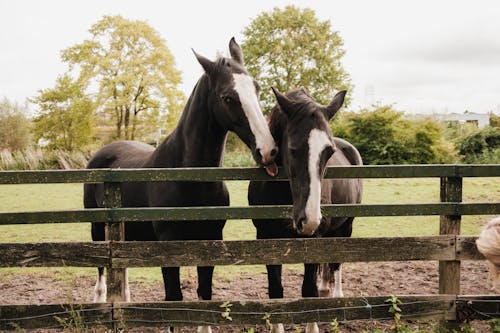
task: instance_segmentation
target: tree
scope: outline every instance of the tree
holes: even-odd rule
[[[84,93],[80,84],[72,79],[69,75],[63,75],[57,79],[55,88],[50,89],[40,90],[38,96],[34,97],[31,102],[39,106],[38,116],[34,119],[34,134],[37,141],[41,139],[49,141],[49,148],[58,148],[70,151],[81,148],[91,143],[93,139],[94,109],[94,103]]]
[[[30,122],[27,117],[28,109],[27,105],[21,105],[16,102],[11,102],[8,98],[4,97],[0,102],[0,150],[6,149],[12,151],[23,150],[27,148],[30,142]]]
[[[342,67],[341,60],[345,52],[343,48],[343,41],[338,32],[332,31],[329,21],[319,21],[312,9],[301,9],[294,6],[287,6],[283,9],[275,8],[270,12],[264,12],[254,19],[248,27],[243,32],[245,39],[242,45],[248,70],[264,88],[262,98],[267,109],[275,104],[270,88],[272,85],[280,91],[288,91],[293,88],[304,86],[320,104],[328,104],[335,90],[347,89],[351,88],[349,76]]]
[[[404,118],[404,113],[395,110],[392,106],[379,106],[372,109],[365,109],[357,113],[347,113],[333,120],[332,131],[334,135],[350,141],[359,151],[365,164],[414,164],[449,163],[455,159],[453,147],[445,142],[442,129],[434,120],[430,119],[413,120]]]
[[[492,112],[490,112],[489,117],[489,123],[491,127],[500,127],[500,116],[498,116]]]
[[[469,163],[500,163],[500,128],[487,126],[487,127],[476,131],[462,138],[458,144],[458,148],[464,162]]]
[[[180,72],[175,68],[175,61],[164,41],[155,30],[145,22],[128,20],[120,16],[105,16],[90,28],[91,39],[62,51],[62,60],[70,64],[72,70],[79,70],[79,82],[85,86],[98,88],[96,94],[99,111],[103,112],[114,122],[116,139],[135,139],[142,125],[142,132],[157,130],[160,114],[166,110],[171,115],[177,115],[185,100],[183,93],[177,87],[181,80]]]

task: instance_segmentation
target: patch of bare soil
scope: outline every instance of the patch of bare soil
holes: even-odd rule
[[[420,262],[364,263],[343,264],[343,290],[346,297],[386,295],[438,294],[438,262]],[[92,302],[95,280],[88,278],[77,279],[71,283],[58,281],[48,274],[1,277],[0,282],[0,303],[9,304],[80,303]],[[219,278],[214,281],[213,300],[250,300],[267,299],[267,277],[265,272],[253,275],[243,274],[228,280]],[[487,262],[483,261],[466,261],[462,263],[461,278],[461,293],[465,295],[472,294],[495,294],[489,287]],[[161,283],[153,285],[130,281],[132,302],[162,301],[164,297],[164,289]],[[302,273],[292,270],[283,269],[283,282],[285,298],[296,298],[300,296]],[[349,322],[340,324],[342,332],[358,332],[375,327],[387,328],[390,324],[386,322],[368,322]],[[182,282],[184,300],[196,300],[196,276],[194,274]],[[246,331],[250,327],[213,327],[214,332],[237,332]],[[491,332],[484,321],[473,324],[478,328],[478,332]],[[164,332],[165,330],[143,328],[134,332]],[[321,331],[329,331],[329,325],[321,325]],[[196,328],[184,328],[180,331],[193,332]],[[265,331],[264,327],[257,327],[256,331]],[[293,331],[293,326],[286,327],[287,331]]]

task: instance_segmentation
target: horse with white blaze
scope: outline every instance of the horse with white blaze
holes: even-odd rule
[[[209,60],[193,51],[204,72],[191,93],[178,124],[174,131],[155,149],[148,144],[131,141],[121,141],[112,143],[99,150],[88,163],[88,168],[169,168],[192,167],[221,167],[225,142],[228,131],[232,131],[238,135],[251,150],[253,157],[258,164],[264,166],[269,174],[274,176],[277,170],[274,160],[277,153],[277,147],[264,118],[259,101],[260,88],[256,81],[249,75],[245,67],[242,50],[233,38],[229,44],[230,58],[221,57],[214,61]],[[169,182],[129,182],[121,183],[121,203],[123,207],[177,207],[200,206],[229,206],[229,194],[223,181],[203,182],[167,181]],[[221,240],[225,219],[211,221],[177,221],[125,222],[125,237],[126,241]],[[165,301],[179,301],[183,299],[180,282],[179,267],[162,267],[165,290]],[[212,296],[212,286],[213,266],[198,267],[198,298],[209,301]],[[89,208],[103,207],[104,193],[103,184],[84,184],[84,207]],[[104,269],[99,267],[94,302],[106,302],[106,291]],[[104,224],[96,221],[92,225],[92,239],[97,242],[105,239]],[[211,330],[207,325],[199,328],[205,333]],[[130,300],[129,291],[126,297]]]
[[[276,161],[277,165],[282,166],[289,178],[289,182],[275,181],[250,181],[248,199],[250,205],[293,205],[293,219],[253,219],[258,239],[316,237],[350,237],[352,232],[352,223],[355,217],[327,217],[322,215],[321,204],[345,204],[361,202],[362,184],[359,179],[323,179],[325,171],[328,166],[362,165],[362,159],[356,148],[348,142],[332,136],[329,122],[342,106],[346,92],[342,91],[336,94],[328,106],[319,105],[304,89],[294,90],[284,95],[273,89],[278,103],[271,111],[269,124],[270,130],[280,149]],[[313,297],[324,296],[343,297],[342,286],[341,263],[304,264],[305,268],[302,290],[302,297]],[[283,287],[281,281],[282,265],[267,265],[269,298],[283,298]],[[317,323],[309,323],[306,327],[306,333],[318,332]],[[283,332],[283,324],[277,324],[272,327],[272,332]],[[319,289],[317,283],[318,273],[320,277]]]

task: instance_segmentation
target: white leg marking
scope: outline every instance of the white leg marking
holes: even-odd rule
[[[320,278],[320,283],[318,288],[319,296],[322,297],[333,297],[331,285],[331,282],[323,277],[322,275]]]
[[[327,146],[331,145],[331,141],[327,133],[318,129],[312,129],[308,137],[309,153],[308,168],[310,179],[309,192],[309,196],[306,203],[305,211],[307,222],[303,226],[302,232],[307,235],[311,235],[315,232],[321,221],[322,216],[320,207],[321,201],[321,181],[319,173],[319,169],[320,155]]]
[[[167,333],[174,333],[174,331],[173,327],[171,327],[169,326],[166,330]]]
[[[274,139],[270,133],[269,128],[263,114],[258,98],[253,80],[249,75],[243,74],[233,74],[234,84],[235,82],[234,89],[238,93],[243,110],[247,118],[251,130],[255,137],[256,143],[256,147],[262,150],[263,153],[270,152],[276,145]]]
[[[306,326],[305,333],[319,333],[319,328],[316,322],[312,323],[307,323]]]
[[[340,264],[338,270],[334,272],[335,285],[334,286],[333,297],[344,297],[344,295],[342,289],[342,267]]]
[[[107,298],[107,294],[106,275],[104,274],[100,276],[96,282],[95,288],[94,291],[94,298],[93,302],[96,303],[105,303]]]
[[[125,296],[126,302],[131,302],[131,297],[129,283],[128,268],[126,268],[125,271]]]
[[[198,326],[197,329],[197,333],[212,333],[211,326]]]
[[[283,333],[285,332],[284,327],[282,323],[277,323],[279,324],[272,324],[271,327],[271,333]]]

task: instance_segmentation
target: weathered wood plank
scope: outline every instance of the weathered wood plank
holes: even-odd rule
[[[122,303],[118,304],[122,312],[128,326],[155,325],[191,326],[207,324],[218,325],[266,324],[264,316],[268,315],[269,322],[274,323],[299,324],[309,322],[331,322],[335,318],[339,321],[374,319],[388,320],[393,317],[388,311],[390,305],[385,302],[389,297],[346,298],[317,298],[286,300],[231,301],[230,314],[232,320],[230,321],[222,317],[222,313],[225,309],[220,301],[178,302],[167,302],[143,304],[130,304]],[[451,305],[454,301],[454,296],[403,296],[399,299],[403,302],[401,306],[403,317],[414,318],[428,317],[440,318],[451,317]]]
[[[488,320],[492,318],[500,318],[500,295],[459,295],[457,298],[457,319],[462,322],[480,319],[481,320]]]
[[[406,260],[450,260],[455,258],[455,238],[451,236],[431,236],[425,237],[378,238],[328,238],[231,241],[175,241],[153,242],[101,242],[37,243],[0,243],[0,252],[6,255],[0,256],[0,267],[52,267],[65,266],[86,267],[109,266],[108,256],[111,252],[113,257],[111,262],[114,268],[168,266],[227,265],[274,264],[281,263],[324,262],[391,261]]]
[[[79,305],[71,304],[30,304],[28,305],[0,305],[0,330],[18,330],[15,328],[24,329],[49,328],[64,328],[64,322],[68,323],[76,318],[86,325],[84,327],[104,327],[108,326],[112,318],[112,304],[83,304]],[[61,322],[56,318],[60,318]]]
[[[269,177],[262,168],[177,168],[173,169],[116,169],[50,170],[24,171],[0,171],[0,184],[47,183],[68,183],[101,182],[148,181],[203,181],[226,180],[282,180],[288,178],[282,168],[276,178]],[[329,167],[326,174],[326,178],[404,178],[427,177],[500,177],[500,165],[495,163],[490,165],[391,165],[367,166]]]
[[[125,221],[146,221],[171,220],[182,221],[228,219],[239,219],[290,218],[292,214],[292,206],[253,206],[249,207],[170,207],[118,208],[108,209],[104,208],[56,211],[8,212],[0,212],[0,225],[11,224],[67,223],[94,221],[98,222]],[[363,204],[357,205],[351,204],[323,205],[322,210],[325,215],[333,217],[344,216],[374,217],[381,216],[427,216],[444,214],[451,215],[487,215],[500,214],[500,203],[432,203],[430,204]]]
[[[109,244],[105,242],[63,242],[59,243],[0,243],[0,267],[60,267],[69,266],[86,267],[107,266],[109,261]]]
[[[112,262],[113,267],[179,266],[188,265],[193,266],[224,265],[278,264],[330,262],[389,261],[416,260],[450,260],[455,258],[455,237],[445,236],[434,236],[432,237],[372,238],[329,238],[301,239],[275,239],[252,241],[176,241],[154,242],[116,242],[112,244],[113,257]]]
[[[386,301],[390,296],[378,296],[380,297],[322,298],[246,301],[229,301],[231,321],[222,317],[222,313],[225,309],[220,301],[171,302],[139,303],[115,303],[75,305],[67,304],[25,305],[8,305],[0,306],[0,329],[12,329],[11,323],[16,323],[23,329],[58,327],[62,326],[53,316],[64,318],[80,316],[84,320],[86,328],[109,325],[111,321],[111,311],[119,313],[118,320],[125,323],[127,327],[142,326],[195,326],[204,324],[223,325],[266,324],[264,316],[268,315],[269,322],[274,323],[298,324],[313,321],[329,323],[335,318],[339,321],[344,320],[355,320],[372,319],[387,320],[393,317],[388,311],[390,305]],[[417,295],[415,296],[398,296],[404,319],[431,318],[452,318],[451,306],[455,300],[455,295]]]
[[[452,260],[448,261],[439,261],[439,294],[460,294],[460,272],[461,262],[458,260]],[[463,178],[459,177],[442,177],[440,180],[440,202],[462,202],[462,188]],[[440,217],[440,235],[459,235],[461,227],[461,214],[457,212],[450,214],[443,211]]]

